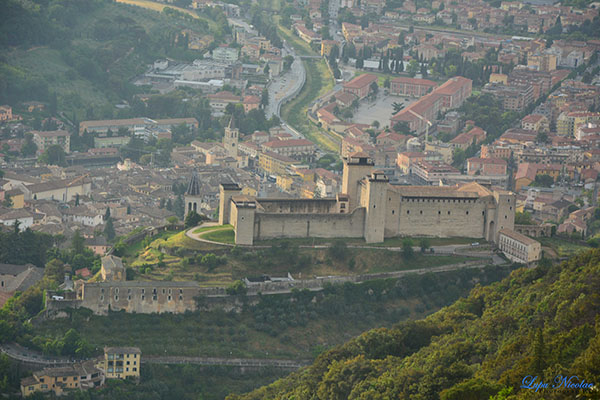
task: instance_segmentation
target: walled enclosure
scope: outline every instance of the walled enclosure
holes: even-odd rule
[[[516,195],[504,190],[487,188],[477,183],[471,183],[458,186],[404,186],[390,185],[382,171],[373,171],[373,161],[364,153],[355,153],[344,160],[343,192],[335,198],[323,199],[265,199],[234,195],[240,190],[221,190],[223,205],[220,209],[220,221],[228,221],[234,225],[236,244],[252,245],[255,240],[275,238],[324,237],[364,238],[367,243],[382,242],[385,238],[400,236],[463,237],[483,238],[495,242],[500,229],[514,229],[514,222]]]

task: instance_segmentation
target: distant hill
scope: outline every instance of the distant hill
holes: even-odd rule
[[[378,399],[445,400],[496,399],[550,399],[599,398],[600,372],[600,249],[578,255],[559,265],[517,270],[501,282],[473,289],[469,297],[458,301],[423,320],[398,325],[395,329],[377,329],[369,331],[341,346],[320,355],[313,365],[265,387],[244,395],[230,395],[227,400],[278,399]],[[534,390],[519,388],[527,375],[535,376],[551,385],[557,375],[574,376],[596,384],[595,392],[588,389],[544,389],[536,394]]]
[[[2,22],[0,26],[0,104],[8,103],[14,106],[23,101],[34,100],[52,102],[57,96],[58,110],[77,111],[80,119],[90,119],[114,112],[114,104],[124,99],[131,102],[132,96],[144,90],[131,84],[129,79],[146,70],[148,64],[159,58],[169,57],[177,59],[190,60],[200,57],[203,51],[187,49],[185,40],[179,40],[183,29],[188,29],[199,36],[210,35],[218,42],[228,31],[211,22],[206,16],[196,19],[186,14],[170,9],[159,12],[106,0],[5,0],[2,4]]]

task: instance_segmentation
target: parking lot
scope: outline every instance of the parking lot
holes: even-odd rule
[[[389,120],[393,113],[393,109],[392,104],[395,102],[403,103],[405,107],[415,101],[416,99],[397,96],[385,95],[384,90],[380,89],[376,101],[365,100],[360,102],[360,105],[358,109],[354,114],[352,121],[357,123],[370,124],[374,121],[379,121],[381,128],[389,124]]]

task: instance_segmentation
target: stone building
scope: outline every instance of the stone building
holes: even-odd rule
[[[346,158],[344,163],[342,191],[335,198],[315,199],[266,199],[240,195],[241,189],[236,185],[221,185],[220,223],[234,225],[236,244],[252,245],[255,240],[284,237],[342,237],[363,238],[369,243],[383,242],[385,238],[403,236],[464,237],[483,238],[493,242],[497,242],[497,234],[500,229],[513,229],[516,197],[512,192],[496,189],[490,189],[476,183],[453,186],[392,186],[382,171],[374,171],[374,161],[363,153],[355,153]]]
[[[193,171],[192,175],[189,182],[184,198],[185,204],[185,217],[189,213],[193,211],[199,214],[200,210],[200,205],[202,204],[202,200],[201,196],[200,189],[201,188],[197,172]]]
[[[126,281],[126,272],[124,267],[120,258],[110,255],[101,258],[101,276],[104,281]]]

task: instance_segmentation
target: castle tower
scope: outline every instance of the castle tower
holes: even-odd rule
[[[219,213],[219,224],[221,225],[230,224],[230,211],[231,197],[237,195],[241,192],[241,188],[235,183],[222,183],[220,186]]]
[[[374,171],[369,177],[365,178],[367,198],[363,203],[366,209],[365,225],[364,238],[367,243],[379,243],[384,241],[386,206],[387,189],[389,181],[382,171]]]
[[[507,229],[514,230],[514,224],[516,204],[516,195],[512,192],[504,190],[494,190],[493,195],[495,202],[495,209],[493,214],[493,218],[488,223],[486,235],[486,239],[491,242],[498,243],[498,231],[502,229]]]
[[[226,151],[228,155],[236,159],[238,155],[238,149],[239,131],[236,127],[235,120],[233,114],[232,115],[229,124],[225,129],[225,132],[223,138],[222,144]]]
[[[352,212],[352,210],[360,204],[359,197],[359,181],[368,176],[370,176],[373,169],[374,163],[372,159],[366,154],[362,152],[358,152],[350,155],[344,159],[343,172],[342,192],[348,196],[349,201],[348,208],[349,206],[348,212]]]
[[[184,197],[185,201],[185,217],[192,211],[199,213],[201,201],[200,185],[198,176],[196,171],[193,171]]]

